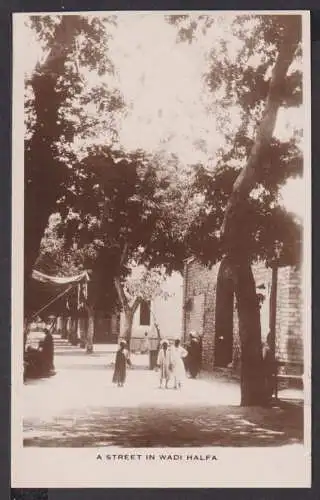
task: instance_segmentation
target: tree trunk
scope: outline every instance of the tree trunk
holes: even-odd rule
[[[86,346],[86,318],[81,315],[79,318],[78,323],[78,333],[80,340],[80,346],[81,348],[85,348]]]
[[[87,306],[88,318],[87,338],[86,341],[86,351],[87,353],[91,353],[93,352],[93,348],[94,328],[94,310],[92,306]]]
[[[158,351],[160,348],[161,340],[161,336],[160,329],[157,323],[155,321],[155,326],[157,334],[157,341],[158,339],[157,346]]]
[[[62,318],[62,330],[61,335],[62,339],[67,339],[68,317],[64,315]]]
[[[68,341],[69,342],[70,342],[72,329],[72,320],[71,316],[69,316],[67,317],[66,326],[66,337]]]
[[[78,343],[77,326],[77,318],[75,315],[75,313],[73,313],[73,315],[71,319],[71,330],[70,341],[73,346],[76,346]]]
[[[130,349],[130,345],[132,334],[132,329],[134,313],[131,308],[126,308],[128,309],[124,311],[125,324],[124,331],[124,337],[128,345],[128,349]]]
[[[114,280],[115,287],[121,304],[125,319],[125,323],[124,336],[128,345],[128,349],[130,349],[130,344],[132,333],[132,328],[134,315],[141,301],[141,300],[138,296],[130,307],[128,300],[124,292],[124,290],[120,280],[117,276]]]
[[[260,311],[257,297],[255,284],[250,263],[248,262],[232,263],[231,266],[235,287],[235,291],[239,322],[239,330],[241,346],[241,406],[264,406],[266,402],[262,353],[261,338]]]
[[[241,346],[241,406],[265,405],[265,398],[261,344],[261,335],[260,314],[255,285],[249,260],[249,249],[248,240],[252,235],[241,232],[246,225],[246,204],[249,196],[257,181],[259,172],[264,165],[264,154],[271,141],[279,108],[284,98],[285,81],[288,69],[292,62],[301,36],[301,17],[292,15],[284,19],[285,28],[282,41],[270,81],[269,91],[262,119],[258,128],[254,144],[246,164],[238,176],[227,204],[221,229],[221,239],[228,257],[232,260],[231,267],[234,280],[238,311]]]

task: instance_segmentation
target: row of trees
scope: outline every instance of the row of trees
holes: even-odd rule
[[[299,147],[299,131],[287,142],[281,142],[273,136],[279,106],[300,106],[302,99],[302,79],[300,69],[290,70],[301,57],[301,20],[299,16],[233,16],[230,29],[239,46],[236,57],[231,57],[224,39],[212,49],[208,71],[204,77],[212,95],[212,105],[225,136],[225,142],[211,165],[184,165],[176,155],[140,151],[126,152],[118,145],[116,128],[117,116],[125,111],[125,105],[118,90],[107,85],[104,77],[93,88],[87,85],[85,68],[101,76],[112,73],[114,67],[108,57],[108,27],[117,22],[113,17],[103,18],[77,16],[31,17],[31,26],[48,49],[48,54],[26,83],[29,97],[26,102],[27,129],[25,155],[26,187],[25,200],[25,282],[27,287],[33,265],[48,269],[48,259],[60,254],[60,273],[72,266],[91,269],[92,287],[88,307],[90,316],[96,306],[112,301],[123,309],[126,319],[126,335],[130,338],[133,315],[141,300],[160,292],[164,269],[168,275],[175,269],[181,270],[184,258],[192,254],[209,265],[222,259],[221,271],[232,276],[238,306],[242,355],[242,405],[263,404],[261,340],[259,309],[251,266],[252,261],[259,258],[271,262],[278,248],[277,261],[285,265],[298,263],[301,244],[301,226],[279,205],[279,190],[288,178],[302,173],[302,156]],[[171,16],[166,20],[175,25],[180,43],[191,42],[198,36],[209,36],[219,19],[209,16]],[[56,242],[60,237],[61,247],[50,250],[50,238],[42,240],[50,216],[57,211],[60,215],[56,222]],[[231,127],[232,111],[236,105],[241,118],[238,131]],[[105,130],[105,142],[101,145],[94,140]],[[145,271],[137,279],[132,270],[142,267]],[[76,148],[84,137],[87,146]]]

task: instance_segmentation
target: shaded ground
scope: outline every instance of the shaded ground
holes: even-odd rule
[[[115,388],[111,383],[114,354],[103,350],[88,356],[77,348],[59,346],[56,356],[57,375],[49,379],[29,381],[24,388],[24,445],[47,447],[87,447],[110,446],[130,447],[231,446],[276,446],[303,442],[303,406],[301,401],[294,404],[281,404],[276,408],[239,408],[240,391],[237,382],[204,375],[198,380],[187,379],[181,391],[158,389],[158,373],[147,370],[147,357],[137,356],[132,359],[134,367],[129,371],[125,388]]]
[[[69,413],[49,421],[34,420],[25,422],[24,446],[71,447],[82,447],[115,446],[132,447],[227,446],[271,446],[302,442],[302,409],[294,406],[284,409],[277,408],[271,409],[244,408],[228,406],[213,407],[156,408],[145,407],[137,408],[89,408],[87,414],[77,412]]]

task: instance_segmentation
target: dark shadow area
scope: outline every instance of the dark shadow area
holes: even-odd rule
[[[55,376],[56,374],[56,372],[52,372],[54,373],[38,376],[30,376],[24,380],[24,385],[29,385],[33,384],[34,386],[38,381],[43,382]]]
[[[24,421],[24,431],[35,436],[24,438],[24,446],[43,447],[86,447],[109,446],[132,447],[187,447],[218,446],[249,447],[278,446],[303,442],[303,406],[287,404],[276,408],[245,408],[233,406],[205,407],[185,407],[181,408],[163,407],[155,409],[148,406],[141,406],[137,408],[91,408],[85,415],[72,412],[47,423]]]

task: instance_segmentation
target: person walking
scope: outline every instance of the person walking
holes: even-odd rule
[[[165,388],[168,388],[168,384],[170,377],[172,368],[171,355],[169,347],[169,344],[167,340],[162,340],[160,344],[160,348],[157,360],[157,365],[160,369],[160,388],[162,388],[163,380],[165,383]]]
[[[180,343],[180,339],[175,339],[174,344],[170,349],[172,368],[172,372],[174,380],[174,388],[176,389],[181,388],[186,375],[184,363],[183,359],[187,356],[188,352],[182,347]]]
[[[126,348],[126,341],[121,339],[120,343],[119,348],[117,352],[115,362],[115,367],[112,382],[116,384],[119,387],[123,387],[126,380],[126,368],[127,364],[131,367],[131,362],[129,356],[128,350]]]

